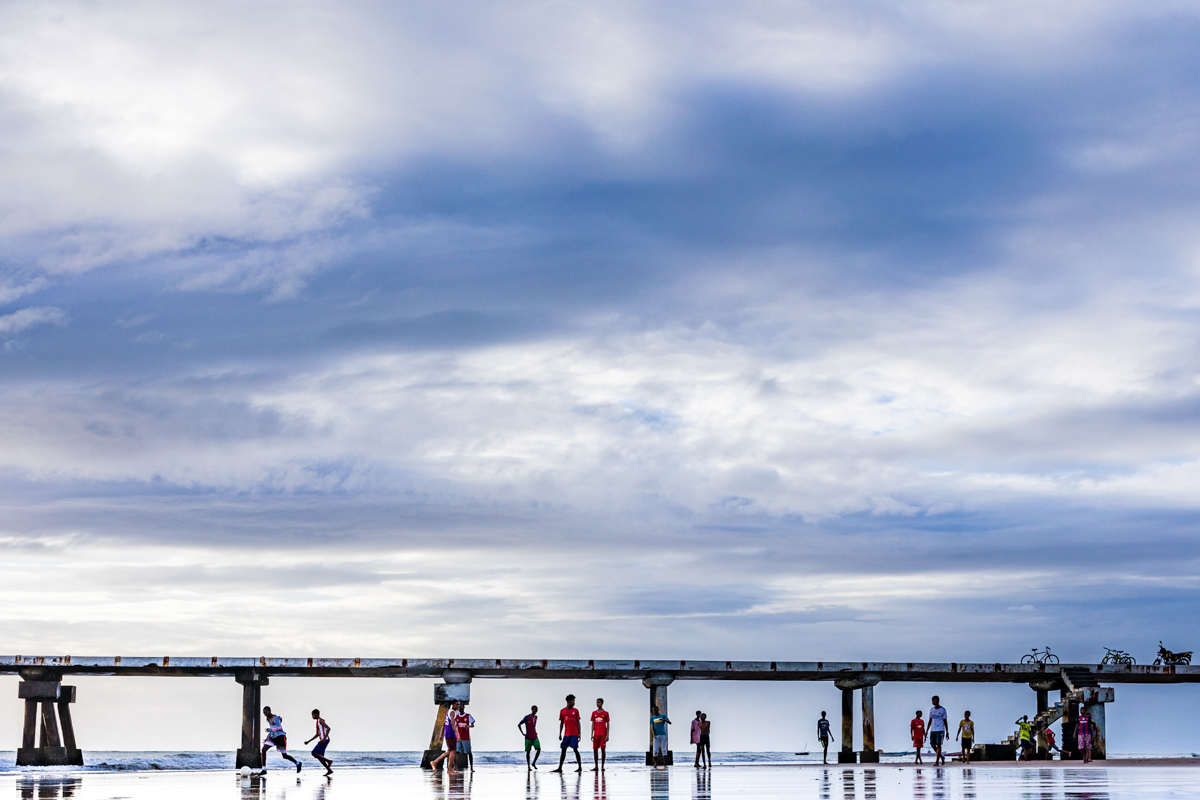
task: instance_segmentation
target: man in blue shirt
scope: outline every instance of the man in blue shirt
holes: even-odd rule
[[[660,755],[663,760],[662,766],[666,767],[666,761],[668,744],[667,725],[672,724],[668,717],[660,712],[657,706],[652,706],[651,722],[654,739],[652,754],[655,768],[660,767],[659,760]]]
[[[269,706],[263,707],[263,713],[267,720],[268,728],[262,751],[262,772],[266,773],[267,752],[273,745],[283,758],[295,764],[297,773],[301,770],[302,764],[287,753],[286,734],[282,727],[282,718],[274,714]]]

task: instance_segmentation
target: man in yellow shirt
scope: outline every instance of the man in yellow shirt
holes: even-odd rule
[[[1019,751],[1018,760],[1030,760],[1031,740],[1032,724],[1028,722],[1028,716],[1024,715],[1022,718],[1016,721],[1019,731],[1020,753]]]

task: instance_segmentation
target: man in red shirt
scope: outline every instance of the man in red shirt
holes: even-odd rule
[[[580,754],[578,748],[580,733],[580,712],[574,707],[575,701],[575,695],[566,695],[567,706],[560,711],[560,724],[559,737],[561,744],[560,762],[558,768],[552,772],[561,772],[569,748],[574,750],[577,763],[577,773],[582,771]]]
[[[601,697],[596,702],[597,709],[592,712],[591,719],[594,765],[593,771],[603,769],[606,763],[606,748],[610,717],[609,713],[603,709],[604,701]]]
[[[470,729],[476,724],[473,716],[463,710],[460,702],[460,712],[454,720],[457,736],[457,752],[466,754],[470,771],[474,772],[473,761],[473,754],[471,746]]]

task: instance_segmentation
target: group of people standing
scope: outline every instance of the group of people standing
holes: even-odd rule
[[[581,713],[575,706],[576,698],[572,693],[565,697],[566,706],[560,710],[558,737],[560,744],[560,760],[557,768],[552,771],[561,773],[569,750],[574,752],[578,772],[582,771],[579,743],[581,736]],[[592,771],[604,770],[606,764],[606,750],[609,737],[610,715],[604,708],[604,698],[596,698],[596,707],[590,718],[594,766]],[[524,737],[527,768],[535,770],[542,749],[537,729],[538,721],[538,706],[532,705],[530,713],[517,722],[517,727]]]

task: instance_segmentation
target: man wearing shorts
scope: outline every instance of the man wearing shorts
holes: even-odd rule
[[[475,723],[473,716],[466,712],[460,703],[459,712],[454,721],[457,737],[456,752],[466,754],[469,770],[474,772],[470,730]]]
[[[575,701],[575,695],[566,695],[567,706],[560,711],[560,724],[559,737],[561,744],[560,762],[558,768],[552,771],[561,773],[568,749],[574,750],[577,763],[577,773],[582,771],[580,754],[578,749],[581,719],[579,711],[574,707]]]
[[[654,738],[653,742],[652,753],[655,769],[659,766],[659,758],[662,757],[662,765],[665,769],[668,750],[668,743],[667,726],[672,723],[665,714],[660,713],[657,706],[652,706],[651,723]]]
[[[964,719],[960,721],[956,735],[956,740],[961,734],[961,753],[960,760],[964,763],[970,764],[971,752],[974,739],[974,724],[970,717],[971,711],[964,711]]]
[[[701,752],[701,760],[704,766],[711,769],[711,723],[707,718],[707,714],[702,712],[700,724],[699,748]]]
[[[311,751],[311,755],[315,758],[325,767],[327,776],[332,774],[332,762],[324,756],[330,739],[329,735],[331,730],[327,723],[321,717],[318,709],[313,709],[312,716],[315,721],[316,730],[315,735],[305,742],[306,745],[316,739],[318,743]]]
[[[933,696],[931,700],[933,704],[929,714],[928,730],[929,734],[929,741],[935,752],[935,766],[944,765],[945,761],[943,750],[943,746],[947,731],[947,710],[940,705],[940,700],[939,696]]]
[[[830,724],[825,711],[821,711],[821,718],[817,722],[817,733],[818,739],[823,748],[823,763],[828,765],[828,749],[832,736]]]
[[[591,719],[594,765],[593,772],[603,769],[606,763],[606,746],[608,738],[608,732],[610,717],[609,713],[603,709],[604,701],[601,697],[596,702],[597,709],[592,712]]]
[[[525,752],[527,763],[527,769],[531,768],[536,770],[536,763],[541,751],[540,741],[537,734],[537,715],[538,707],[534,704],[531,708],[531,713],[522,718],[517,727],[523,734],[525,742]],[[531,763],[530,758],[531,749],[535,751]]]
[[[296,772],[300,772],[302,765],[287,753],[286,734],[282,727],[282,720],[280,716],[274,715],[270,707],[266,706],[262,709],[267,721],[268,729],[262,750],[262,772],[266,773],[267,752],[273,745],[284,759],[290,761],[296,765]]]

